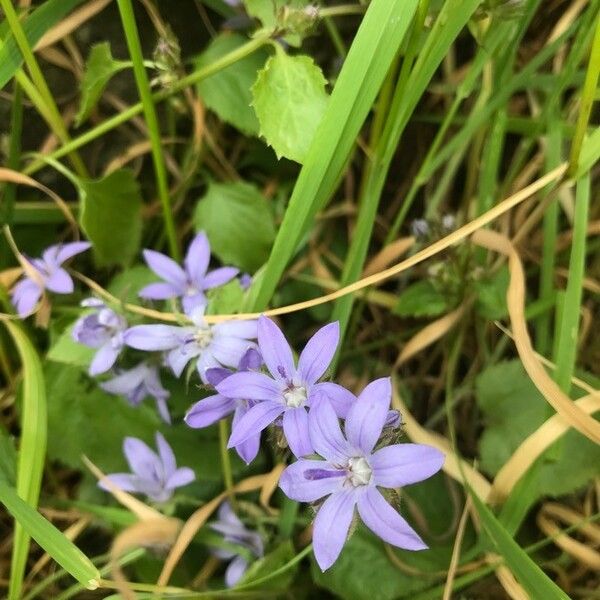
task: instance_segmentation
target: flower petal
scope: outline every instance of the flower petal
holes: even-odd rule
[[[216,386],[217,391],[224,396],[230,398],[240,398],[252,400],[258,400],[281,401],[282,397],[281,390],[275,381],[263,373],[249,372],[236,372]]]
[[[356,401],[349,410],[345,424],[345,432],[348,440],[352,445],[369,455],[381,434],[388,412],[391,400],[391,382],[389,378],[381,378],[367,385]]]
[[[257,456],[260,446],[261,433],[258,433],[249,437],[243,442],[235,446],[235,449],[238,454],[246,464],[250,464]],[[239,406],[234,413],[232,424],[232,429],[235,428],[239,420],[246,414],[249,409],[245,406]]]
[[[292,378],[296,371],[293,359],[293,355],[290,347],[282,332],[272,320],[266,317],[261,316],[258,321],[258,337],[259,347],[265,363],[268,369],[274,378],[279,380]]]
[[[314,453],[309,432],[309,428],[308,411],[303,407],[299,408],[289,408],[285,410],[283,417],[283,429],[289,447],[293,454],[298,458]]]
[[[146,367],[143,363],[132,369],[123,372],[111,379],[100,383],[100,387],[104,390],[112,394],[121,395],[127,395],[141,384],[146,374],[145,368],[140,369],[139,367]]]
[[[327,397],[323,397],[312,405],[309,412],[309,429],[311,441],[314,449],[318,454],[335,464],[343,464],[352,454],[352,448],[342,434],[338,418],[330,402]]]
[[[276,419],[284,410],[284,406],[279,403],[269,401],[265,401],[257,404],[250,409],[237,423],[231,434],[228,444],[228,448],[234,447],[245,441],[252,436],[258,434]]]
[[[398,512],[391,507],[378,490],[374,487],[368,487],[365,492],[360,495],[358,501],[358,510],[361,518],[367,527],[383,540],[395,546],[409,550],[420,550],[428,548],[423,541]]]
[[[237,368],[242,357],[248,349],[253,343],[246,339],[236,337],[219,335],[214,338],[210,345],[210,351],[219,362],[226,366]]]
[[[237,556],[231,561],[226,570],[225,575],[225,583],[228,588],[234,587],[240,580],[242,578],[248,567],[247,560],[242,556]]]
[[[159,350],[169,350],[178,347],[181,343],[181,335],[184,329],[176,326],[162,325],[139,325],[130,328],[124,332],[124,343],[133,348],[150,351]]]
[[[369,461],[373,471],[375,485],[390,488],[396,488],[411,484],[429,478],[440,470],[444,462],[444,454],[437,449],[428,445],[406,443],[388,446],[376,451],[371,457]]]
[[[182,467],[175,470],[169,477],[166,482],[165,487],[169,489],[173,489],[187,485],[195,480],[195,475],[194,471],[190,468],[186,467]]]
[[[60,294],[69,294],[73,292],[74,288],[74,284],[70,275],[62,268],[58,268],[52,272],[50,276],[45,279],[45,287],[52,292]]]
[[[59,265],[76,255],[88,250],[91,246],[91,242],[82,241],[77,242],[73,242],[56,246],[57,250],[54,256],[55,264]],[[46,253],[49,249],[42,254],[45,261],[46,259]]]
[[[215,386],[233,373],[230,369],[222,367],[214,367],[206,370],[205,375],[207,381],[210,385]]]
[[[187,425],[193,428],[203,428],[211,425],[233,412],[236,404],[235,400],[229,399],[217,394],[203,399],[193,405],[186,414],[184,419]]]
[[[128,492],[140,492],[140,480],[138,476],[126,473],[115,473],[107,476],[111,483],[117,486],[121,490]],[[103,481],[99,481],[97,486],[106,491],[110,491],[109,486]]]
[[[298,372],[303,381],[309,384],[313,384],[321,378],[329,366],[337,349],[340,334],[339,323],[336,321],[325,326],[318,330],[308,341],[299,357],[298,366]]]
[[[156,282],[145,286],[138,292],[138,296],[142,298],[154,300],[164,300],[177,297],[180,293],[178,289],[171,284],[166,282]]]
[[[182,373],[189,361],[198,356],[200,349],[194,345],[182,345],[171,350],[167,355],[166,359],[167,363],[173,372],[178,378]]]
[[[313,502],[325,496],[341,490],[345,479],[345,474],[341,470],[339,476],[316,478],[311,476],[310,472],[318,472],[329,469],[333,471],[336,468],[326,461],[301,459],[288,466],[283,472],[279,482],[279,486],[288,497],[299,502]]]
[[[239,371],[255,370],[259,370],[262,365],[262,357],[259,351],[255,348],[249,348],[240,360],[238,367]]]
[[[110,341],[101,347],[96,353],[93,358],[88,371],[91,376],[96,376],[109,370],[115,363],[121,351],[121,347],[115,348]]]
[[[41,296],[43,291],[34,281],[28,278],[25,278],[18,282],[13,289],[12,294],[12,301],[15,306],[17,313],[20,317],[25,317],[33,311]]]
[[[309,397],[311,405],[312,403],[312,398],[317,392],[325,394],[330,401],[338,417],[344,419],[346,418],[350,408],[357,400],[356,396],[351,392],[342,386],[332,382],[323,382],[311,386],[309,390]]]
[[[185,315],[191,316],[197,309],[201,307],[205,307],[207,303],[207,299],[203,292],[199,292],[193,295],[184,295],[182,298],[182,304]]]
[[[164,468],[164,474],[167,479],[177,470],[176,459],[173,450],[164,437],[160,432],[156,432],[155,437],[158,454]]]
[[[126,437],[123,444],[123,452],[132,472],[140,478],[152,482],[156,482],[156,475],[162,473],[163,468],[158,456],[148,445],[138,438]]]
[[[316,516],[313,529],[313,547],[316,560],[323,572],[333,565],[337,559],[347,539],[350,526],[353,518],[357,495],[354,490],[343,490],[333,494],[323,503]]]
[[[198,372],[203,383],[209,384],[206,373],[210,370],[215,368],[222,367],[219,363],[208,349],[204,349],[199,356],[196,366]]]
[[[257,332],[258,324],[257,320],[231,320],[216,324],[213,327],[213,331],[215,335],[219,335],[230,336],[249,339],[257,339]]]
[[[203,289],[212,289],[220,286],[230,281],[239,273],[239,269],[232,267],[222,267],[209,272],[204,278]]]
[[[205,232],[200,232],[193,239],[188,248],[184,261],[185,268],[190,280],[202,287],[202,282],[206,273],[210,259],[210,246]]]
[[[187,286],[187,277],[185,271],[173,260],[167,256],[159,252],[153,250],[145,249],[143,253],[144,258],[148,266],[160,277],[167,282],[171,284],[183,293]]]

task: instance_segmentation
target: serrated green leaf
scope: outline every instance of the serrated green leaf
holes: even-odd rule
[[[274,56],[270,57],[265,66],[260,72],[252,89],[253,105],[260,124],[260,133],[273,148],[278,157],[284,156],[299,163],[303,162],[328,103],[329,98],[325,90],[326,81],[319,67],[307,56],[289,56],[279,49]]]
[[[259,130],[259,122],[251,105],[252,99],[251,88],[256,78],[258,72],[263,66],[268,57],[268,52],[264,47],[203,80],[197,84],[198,92],[207,108],[213,111],[224,121],[234,126],[246,134],[257,135]],[[221,34],[212,40],[207,49],[199,55],[195,62],[196,69],[200,69],[210,65],[223,56],[245,44],[248,39],[238,34]]]
[[[433,285],[431,281],[426,279],[417,282],[411,285],[407,288],[399,295],[397,303],[393,310],[394,314],[407,317],[414,317],[437,316],[450,309],[447,297]]]
[[[139,186],[130,170],[121,169],[95,180],[79,180],[80,206],[80,223],[88,239],[92,242],[96,263],[100,266],[129,264],[137,254],[140,245],[142,222],[141,210],[142,202]]]
[[[129,66],[129,62],[115,60],[112,56],[109,42],[102,42],[92,47],[85,65],[84,75],[80,85],[81,96],[80,107],[75,119],[76,126],[80,125],[87,119],[99,100],[106,85],[113,75]]]
[[[252,273],[261,266],[268,257],[275,234],[275,228],[272,214],[268,202],[255,187],[247,183],[236,182],[223,184],[211,183],[204,197],[199,201],[194,214],[194,224],[197,231],[204,230],[209,238],[212,252],[225,263],[232,264]]]

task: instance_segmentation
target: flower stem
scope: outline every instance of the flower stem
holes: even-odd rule
[[[152,96],[144,62],[139,36],[132,5],[131,0],[118,0],[118,5],[130,55],[132,60],[135,78],[142,105],[145,118],[148,128],[158,192],[163,211],[165,233],[168,240],[170,253],[175,260],[181,259],[173,215],[171,208],[167,178],[165,163],[161,143],[161,136],[154,104],[154,100]]]
[[[219,441],[221,461],[221,465],[224,483],[226,490],[230,493],[229,500],[233,507],[235,507],[235,498],[232,490],[234,486],[231,462],[229,451],[227,447],[227,443],[229,435],[229,431],[227,419],[221,419],[219,422]]]

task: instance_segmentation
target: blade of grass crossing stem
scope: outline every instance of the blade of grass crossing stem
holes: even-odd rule
[[[21,499],[14,489],[5,482],[0,480],[0,500],[23,529],[60,565],[76,579],[89,589],[96,589],[99,584],[100,575],[97,569],[85,555],[59,530],[27,503]],[[9,592],[9,598],[22,598],[20,591],[17,596]]]
[[[129,51],[133,64],[135,78],[143,108],[146,122],[148,127],[158,192],[162,206],[165,225],[165,233],[168,240],[170,253],[175,260],[179,261],[180,254],[170,200],[164,156],[162,151],[161,138],[156,112],[148,78],[145,68],[139,36],[131,0],[117,0]]]
[[[13,340],[21,360],[23,373],[21,413],[21,433],[18,459],[16,491],[22,500],[33,507],[37,506],[40,490],[46,451],[47,431],[47,413],[45,385],[41,361],[33,345],[20,325],[5,320],[4,324]],[[21,589],[30,543],[29,537],[24,527],[17,520],[14,531],[8,599],[15,600],[21,597]]]
[[[262,278],[253,298],[253,310],[263,310],[270,300],[285,268],[297,249],[302,236],[306,232],[318,210],[329,200],[336,188],[354,145],[355,141],[402,41],[417,8],[417,0],[373,0],[369,5],[347,56],[330,99],[328,107],[320,123],[295,186]]]
[[[447,0],[441,10],[410,75],[407,79],[399,81],[382,135],[373,154],[371,168],[368,169],[367,179],[359,205],[359,215],[340,282],[342,286],[347,285],[357,279],[362,271],[379,203],[392,160],[404,129],[419,100],[451,45],[467,23],[471,15],[482,0]],[[346,330],[354,299],[351,294],[337,300],[334,309],[333,318],[339,320],[342,336]]]
[[[473,502],[481,519],[482,526],[496,550],[504,559],[508,567],[531,598],[544,598],[544,600],[569,600],[569,596],[564,592],[551,580],[545,574],[520,546],[516,543],[511,535],[506,531],[493,514],[474,493],[470,491]]]

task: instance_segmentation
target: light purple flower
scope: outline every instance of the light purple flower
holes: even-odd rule
[[[119,473],[107,475],[110,481],[124,491],[144,494],[154,502],[164,502],[170,499],[175,489],[190,483],[196,478],[193,470],[187,467],[177,468],[175,456],[170,446],[161,433],[157,432],[155,437],[158,453],[154,452],[146,443],[139,439],[131,437],[124,438],[123,451],[132,473]],[[108,486],[102,482],[98,483],[102,489],[109,490]]]
[[[317,383],[329,366],[336,350],[339,339],[339,326],[337,322],[328,324],[314,334],[301,353],[296,367],[291,349],[280,329],[268,318],[261,316],[258,322],[258,336],[259,348],[271,377],[262,373],[253,372],[235,373],[216,386],[217,391],[225,397],[242,397],[258,402],[234,425],[228,447],[235,447],[257,434],[282,415],[283,430],[291,451],[298,457],[312,453],[313,448],[310,440],[307,409],[322,393],[329,397],[340,417],[344,417],[354,398],[350,393],[339,385],[327,382]]]
[[[388,377],[371,382],[363,391],[348,412],[343,435],[336,414],[329,402],[325,400],[312,407],[309,414],[310,433],[315,452],[325,460],[299,460],[285,469],[280,480],[280,487],[289,498],[302,502],[314,502],[328,496],[319,509],[314,522],[313,543],[315,557],[322,570],[328,569],[337,559],[347,538],[356,507],[360,517],[367,527],[385,541],[398,547],[410,550],[426,549],[426,545],[404,519],[387,502],[377,487],[397,488],[423,480],[433,475],[443,466],[444,455],[433,447],[417,444],[395,444],[374,451],[388,415],[391,397],[391,384]]]
[[[170,392],[163,387],[160,380],[158,367],[146,362],[142,362],[130,370],[121,370],[116,376],[109,380],[100,383],[100,387],[104,390],[112,394],[125,396],[131,405],[138,407],[146,397],[150,396],[155,399],[158,412],[163,420],[170,424],[171,420],[166,400],[170,397]]]
[[[248,289],[251,286],[253,279],[251,275],[247,273],[243,273],[239,278],[239,283],[241,287],[244,291]]]
[[[251,340],[256,338],[257,332],[256,321],[233,320],[210,326],[203,319],[204,307],[198,307],[191,316],[194,325],[186,326],[176,326],[156,324],[135,326],[127,330],[124,336],[125,344],[136,349],[151,351],[158,350],[167,351],[166,361],[178,378],[190,360],[197,359],[196,366],[203,383],[208,383],[205,372],[210,368],[226,366],[236,367],[246,351],[255,345]]]
[[[241,398],[228,398],[220,394],[216,394],[203,399],[196,403],[190,408],[185,417],[185,421],[191,428],[203,428],[211,425],[232,413],[234,427],[248,411],[250,407],[254,405],[254,401]],[[260,432],[258,432],[236,446],[236,450],[241,458],[248,464],[255,458],[258,452],[260,443]],[[256,349],[251,348],[244,354],[238,366],[238,371],[258,371],[262,364],[262,357]],[[209,384],[215,386],[231,375],[233,371],[223,368],[212,368],[207,370],[206,375]]]
[[[226,542],[244,547],[259,559],[264,555],[263,540],[259,534],[246,528],[233,511],[230,505],[226,500],[220,507],[218,513],[219,520],[209,525],[213,529],[222,534]],[[212,551],[218,558],[231,561],[225,572],[225,584],[230,588],[236,585],[248,568],[248,563],[246,557],[229,550],[217,548]]]
[[[205,291],[222,285],[233,279],[238,274],[239,270],[232,267],[223,267],[207,272],[210,259],[210,246],[205,232],[200,232],[191,242],[184,260],[184,268],[180,267],[175,261],[161,253],[146,249],[143,253],[146,263],[163,281],[150,284],[146,286],[139,292],[139,296],[147,299],[160,300],[181,297],[184,312],[189,315],[198,307],[206,304]]]
[[[43,253],[41,258],[26,259],[40,276],[35,280],[26,275],[14,286],[12,293],[12,301],[16,308],[19,316],[23,317],[32,312],[45,289],[58,294],[69,294],[73,292],[74,286],[72,278],[61,265],[70,258],[90,248],[91,244],[87,242],[75,242],[71,243],[54,245],[47,248]]]
[[[93,376],[106,372],[113,366],[124,346],[123,336],[127,326],[127,322],[123,317],[104,305],[102,301],[94,298],[90,298],[81,302],[82,306],[97,308],[96,312],[80,317],[73,327],[72,336],[75,341],[98,350],[91,363],[88,372]]]

